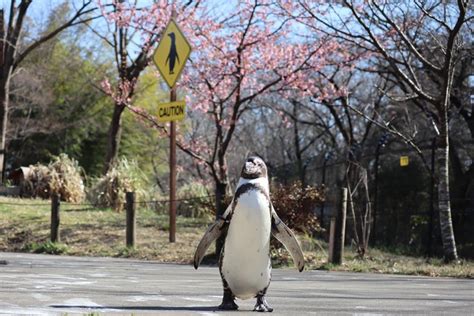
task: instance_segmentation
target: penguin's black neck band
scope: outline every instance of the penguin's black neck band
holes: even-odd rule
[[[248,174],[243,172],[241,175],[241,178],[249,180],[254,179],[256,179],[264,176],[262,175],[264,174],[260,173]]]
[[[249,191],[253,190],[257,190],[264,194],[268,201],[269,199],[269,195],[266,189],[260,185],[255,183],[247,183],[245,184],[244,184],[239,187],[238,188],[235,193],[233,203],[235,204],[239,198],[240,196]]]

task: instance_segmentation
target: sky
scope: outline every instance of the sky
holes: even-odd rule
[[[51,11],[51,9],[57,6],[57,4],[63,2],[60,0],[33,0],[29,8],[29,13],[35,20],[44,22],[47,13]],[[0,8],[3,8],[5,10],[5,14],[8,15],[10,7],[11,0],[0,0]],[[82,2],[82,0],[78,1],[76,0],[72,0],[72,2]],[[20,2],[20,0],[16,0],[17,6]],[[7,16],[5,17],[7,20]]]
[[[80,7],[84,0],[33,0],[28,10],[27,18],[32,20],[30,21],[34,23],[36,29],[41,29],[46,24],[47,20],[53,9],[63,2],[67,2],[71,3],[76,7]],[[237,4],[238,0],[228,0],[224,1],[220,0],[208,0],[204,3],[214,10],[213,14],[217,16],[223,15],[220,12],[228,10]],[[5,20],[8,20],[8,18],[11,0],[0,0],[0,9],[4,9],[5,13]],[[146,6],[153,2],[153,0],[138,0],[139,6]],[[177,0],[178,3],[187,3],[189,0]],[[22,0],[15,0],[17,6]],[[109,0],[102,0],[103,2],[107,2]],[[98,0],[94,0],[95,3]]]

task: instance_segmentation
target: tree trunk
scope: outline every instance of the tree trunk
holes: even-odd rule
[[[5,178],[4,169],[5,153],[6,135],[8,119],[9,91],[9,87],[10,67],[5,66],[5,44],[3,41],[5,38],[4,11],[2,8],[0,11],[0,76],[1,74],[0,83],[0,182],[3,184]]]
[[[222,216],[225,211],[226,206],[225,204],[225,200],[228,186],[227,182],[216,181],[215,193],[216,213],[216,220],[220,216]],[[219,256],[222,250],[224,244],[225,236],[226,235],[221,235],[221,237],[216,240],[216,255]]]
[[[0,134],[1,132],[0,139],[0,180],[3,185],[5,177],[5,172],[4,167],[5,163],[5,151],[7,128],[8,118],[9,100],[8,81],[9,73],[2,72],[3,77],[0,81]]]
[[[120,104],[115,104],[114,110],[109,130],[107,150],[106,157],[103,170],[103,174],[105,175],[116,161],[118,156],[119,148],[120,144],[122,127],[121,126],[121,116],[126,105]]]
[[[449,145],[447,111],[441,116],[440,129],[440,133],[437,152],[438,152],[439,180],[438,178],[438,201],[441,235],[443,246],[444,260],[447,262],[458,260],[451,215],[449,184]]]
[[[302,150],[300,144],[301,138],[299,134],[299,132],[298,123],[296,119],[298,114],[296,106],[293,106],[293,115],[295,118],[293,122],[293,129],[294,135],[293,133],[294,139],[295,153],[296,159],[298,176],[299,180],[301,183],[302,187],[306,187],[304,164],[303,165],[302,154]]]

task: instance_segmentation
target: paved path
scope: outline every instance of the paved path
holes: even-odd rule
[[[129,315],[151,314],[212,315],[231,315],[252,314],[254,300],[238,301],[240,312],[222,313],[214,308],[220,303],[221,285],[217,268],[201,267],[197,271],[186,265],[160,264],[151,262],[122,259],[71,257],[24,254],[0,253],[0,260],[6,260],[8,264],[0,264],[0,315],[82,315],[87,313]],[[268,301],[276,310],[270,315],[391,315],[395,314],[416,315],[474,315],[474,280],[466,280],[373,274],[331,273],[319,271],[306,271],[300,274],[294,270],[273,270],[273,280],[268,292]]]

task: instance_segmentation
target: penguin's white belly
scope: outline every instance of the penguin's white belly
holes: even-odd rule
[[[221,266],[221,271],[233,294],[240,299],[248,299],[256,296],[256,294],[266,288],[269,284],[271,276],[271,263],[269,254],[269,250],[271,229],[271,217],[269,207],[269,202],[263,194],[257,191],[253,190],[241,195],[235,208],[229,227],[224,247],[224,253]]]

